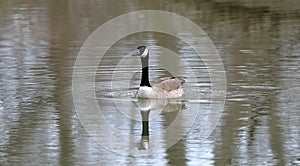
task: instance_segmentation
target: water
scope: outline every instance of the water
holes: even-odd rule
[[[181,1],[171,2],[149,1],[130,2],[108,1],[0,1],[0,158],[1,165],[155,165],[300,165],[300,146],[299,131],[300,120],[299,105],[300,77],[299,73],[300,59],[300,23],[299,2],[295,0],[285,1],[238,1],[195,1],[187,2]],[[107,141],[98,143],[91,135],[75,110],[72,93],[72,74],[75,60],[81,46],[89,35],[101,25],[110,19],[122,14],[143,9],[151,9],[171,11],[191,19],[203,29],[213,41],[220,54],[226,71],[227,89],[226,104],[220,120],[213,132],[205,139],[200,140],[198,136],[202,132],[201,128],[211,120],[207,117],[211,103],[211,81],[208,71],[212,66],[206,66],[186,44],[175,38],[163,34],[146,32],[129,36],[119,41],[108,51],[96,70],[95,87],[95,97],[87,96],[81,100],[83,108],[89,108],[89,101],[97,101],[101,108],[94,120],[99,120],[96,136]],[[182,99],[169,103],[159,103],[155,101],[139,101],[134,96],[138,87],[140,75],[139,60],[131,57],[123,59],[134,47],[143,42],[151,46],[151,77],[172,75],[171,71],[187,77],[183,87],[186,93]],[[161,56],[161,47],[169,48],[186,59],[173,59],[176,65],[168,65],[168,58]],[[169,147],[170,134],[166,134],[168,128],[177,117],[178,127],[173,136],[185,135]],[[142,136],[142,121],[149,113],[149,136]],[[161,107],[153,108],[150,112],[139,110],[150,102]],[[103,121],[102,117],[119,132],[114,132],[102,126]],[[192,70],[197,69],[198,73],[194,74],[189,71],[183,60],[189,63]],[[82,96],[90,89],[85,87]],[[128,78],[124,84],[121,76]],[[110,137],[110,134],[123,137]],[[80,74],[85,75],[92,74],[87,72]]]

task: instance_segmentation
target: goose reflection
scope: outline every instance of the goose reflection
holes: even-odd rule
[[[152,109],[154,111],[171,112],[176,112],[185,109],[184,104],[181,98],[173,99],[156,99],[142,98],[138,98],[138,107],[141,113],[142,121],[142,127],[141,140],[139,148],[139,150],[147,150],[149,147],[149,115]]]

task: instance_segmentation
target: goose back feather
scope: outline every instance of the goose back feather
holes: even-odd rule
[[[150,81],[150,84],[152,87],[156,87],[160,88],[165,91],[168,92],[181,88],[181,85],[185,82],[183,78],[181,77],[165,77],[161,78]]]

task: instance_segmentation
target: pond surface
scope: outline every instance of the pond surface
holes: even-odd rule
[[[300,3],[296,0],[267,2],[267,1],[218,0],[210,1],[136,1],[128,2],[95,0],[91,1],[68,0],[40,1],[0,1],[0,165],[300,165],[300,41]],[[211,101],[212,87],[209,70],[215,67],[204,64],[205,59],[201,58],[183,42],[177,38],[160,33],[146,32],[130,35],[118,41],[109,50],[96,68],[95,84],[95,96],[84,95],[91,87],[83,87],[84,91],[80,91],[82,110],[75,110],[72,91],[72,77],[75,61],[81,47],[90,34],[107,21],[122,14],[145,9],[170,11],[190,19],[205,31],[215,45],[220,54],[226,73],[226,99],[224,109],[218,111],[218,116],[210,116],[216,119],[212,125],[215,130],[209,131],[204,127],[209,121],[210,109],[215,101]],[[174,101],[154,100],[139,100],[135,98],[141,76],[140,59],[126,56],[141,43],[151,47],[150,77],[181,75],[187,80],[183,86],[185,94],[182,98]],[[88,111],[90,100],[97,101],[100,110],[94,114]],[[87,123],[79,116],[83,109],[93,121]],[[162,47],[172,51],[166,54],[162,51]],[[88,69],[80,75],[91,75]],[[169,64],[172,54],[178,55]],[[207,133],[206,137],[198,137],[202,133]],[[108,123],[113,130],[104,126]]]

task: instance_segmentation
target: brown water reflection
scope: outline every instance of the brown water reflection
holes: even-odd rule
[[[67,0],[63,1],[24,1],[0,1],[0,165],[85,165],[89,164],[98,165],[169,165],[285,165],[300,164],[300,128],[299,97],[300,91],[300,76],[299,72],[300,60],[300,19],[299,4],[298,0],[280,1],[229,1],[217,0],[209,2],[205,1],[140,1],[136,2]],[[169,149],[160,148],[156,156],[150,156],[137,158],[116,154],[96,144],[88,135],[82,127],[74,111],[71,93],[71,82],[72,68],[79,49],[86,38],[98,27],[105,22],[121,14],[144,9],[165,10],[178,13],[192,20],[205,30],[216,45],[222,57],[227,77],[227,99],[223,117],[212,135],[201,143],[197,142],[196,136],[199,132],[195,126],[182,140]],[[174,47],[181,47],[180,41],[164,40],[155,35],[150,40]],[[151,127],[163,126],[171,122],[166,119],[177,115],[174,113],[166,113],[161,115],[161,120]],[[209,78],[204,74],[200,85],[202,94],[209,90]],[[136,44],[126,41],[116,45],[123,51]],[[124,126],[124,131],[130,126],[136,132],[140,132],[139,123],[132,125]],[[105,76],[96,81],[100,84],[109,78]],[[186,108],[190,107],[193,103],[185,102]],[[203,102],[203,108],[208,108],[209,104]],[[116,122],[116,125],[124,125]]]

